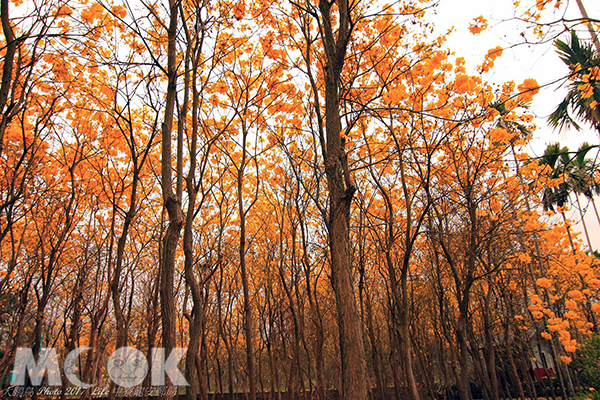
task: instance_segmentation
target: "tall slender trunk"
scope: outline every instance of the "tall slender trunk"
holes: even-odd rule
[[[4,134],[9,123],[10,113],[5,113],[5,107],[8,99],[12,81],[14,59],[17,48],[17,42],[14,34],[9,15],[9,0],[0,0],[0,18],[5,40],[5,53],[3,58],[2,75],[0,89],[0,155],[3,155],[4,138]]]
[[[248,211],[244,206],[244,198],[243,194],[244,178],[247,156],[246,142],[247,138],[247,131],[245,125],[245,121],[242,121],[242,159],[238,168],[237,176],[238,207],[240,234],[238,252],[241,275],[243,294],[244,324],[246,347],[246,364],[248,380],[248,400],[256,400],[256,384],[253,341],[253,329],[254,324],[250,300],[250,292],[246,259],[246,215]]]
[[[561,214],[567,233],[571,249],[574,255],[576,251],[571,231],[570,223],[568,221],[564,212],[564,210]]]
[[[460,374],[459,378],[458,387],[461,400],[472,400],[472,396],[470,388],[469,366],[468,343],[467,335],[468,325],[468,306],[469,298],[468,294],[463,294],[464,298],[459,303],[459,317],[457,323],[456,335],[458,343],[459,353]]]
[[[67,354],[74,350],[79,341],[79,337],[82,313],[83,309],[83,292],[86,274],[84,272],[88,268],[87,256],[85,260],[80,267],[78,271],[75,287],[73,303],[73,310],[71,320],[71,325],[68,337],[67,338],[65,348]],[[66,390],[68,386],[67,382],[63,380],[62,392],[60,398],[63,400],[66,398]],[[81,362],[78,363],[77,370],[81,371]],[[65,371],[68,366],[65,365]]]
[[[350,216],[351,204],[356,188],[350,174],[346,155],[342,142],[342,128],[340,112],[340,96],[339,92],[340,76],[344,65],[347,48],[351,34],[349,0],[336,1],[338,12],[338,27],[336,36],[332,24],[332,3],[325,0],[321,0],[319,4],[326,58],[325,77],[325,129],[326,141],[322,138],[322,150],[329,193],[329,214],[327,219],[328,239],[331,258],[331,275],[336,304],[339,331],[342,375],[342,400],[363,400],[367,398],[366,367],[364,354],[363,331],[355,297],[352,268],[352,258],[350,244]]]
[[[205,383],[205,373],[200,355],[202,344],[204,340],[204,328],[205,310],[203,296],[205,285],[196,279],[194,266],[193,227],[198,192],[196,186],[198,139],[199,94],[196,87],[199,60],[196,56],[191,67],[191,46],[188,44],[185,55],[184,96],[181,108],[181,115],[187,115],[190,91],[192,95],[192,122],[189,153],[189,169],[186,179],[186,186],[188,203],[183,231],[184,273],[186,284],[190,289],[193,305],[189,317],[190,331],[185,366],[186,375],[189,385],[186,391],[186,399],[191,400],[196,400],[199,393],[201,400],[207,400],[208,396]],[[178,129],[181,134],[184,130],[184,118],[179,118],[178,123]],[[191,41],[190,34],[186,31],[187,39]],[[198,46],[203,46],[201,42]],[[201,175],[198,179],[202,179]]]
[[[508,348],[507,351],[508,358],[510,370],[510,373],[517,388],[517,392],[520,400],[526,400],[525,395],[521,381],[521,379],[518,373],[517,369],[512,352],[512,348]]]
[[[370,340],[373,368],[376,380],[376,386],[378,395],[377,400],[384,400],[384,385],[382,373],[382,364],[378,341],[375,332],[373,320],[373,312],[371,302],[367,294],[365,303],[366,305],[366,316],[365,314],[368,335]]]
[[[122,231],[117,243],[116,261],[113,273],[113,278],[110,285],[111,297],[113,301],[113,307],[116,325],[116,344],[115,348],[118,349],[126,346],[128,338],[128,330],[127,323],[121,301],[122,289],[122,285],[121,278],[123,270],[123,263],[125,248],[131,224],[136,211],[137,188],[139,181],[139,169],[137,164],[137,160],[133,159],[134,165],[129,208],[125,215]],[[109,396],[110,399],[114,399],[115,393],[111,390]],[[112,211],[116,213],[118,208],[115,203]]]
[[[597,319],[596,313],[592,311],[591,306],[591,302],[587,294],[585,298],[588,298],[588,302],[584,306],[587,311],[588,316],[593,324],[593,330],[598,332],[599,326]],[[569,225],[564,212],[562,212],[563,221],[567,230],[572,252],[575,256],[576,252]],[[586,235],[589,247],[590,253],[593,254],[594,250],[593,250],[589,236],[587,232],[587,228],[583,219],[583,215],[581,212],[581,208],[579,208],[582,221],[584,225],[584,231]],[[582,285],[583,289],[587,289],[587,284],[583,276],[579,275],[580,281]],[[571,380],[568,368],[565,368],[566,373],[569,381]],[[579,200],[577,196],[578,207],[580,207]]]
[[[217,304],[218,330],[226,349],[227,355],[227,366],[228,388],[228,396],[229,400],[234,400],[234,393],[235,389],[234,384],[233,359],[233,354],[232,345],[225,331],[225,321],[223,317],[222,287],[223,273],[223,264],[220,265],[221,271],[221,276],[219,286],[216,288]]]
[[[324,358],[323,353],[324,336],[322,320],[317,299],[317,294],[315,289],[311,282],[312,276],[312,269],[309,258],[308,242],[307,231],[304,218],[304,213],[299,204],[298,197],[295,200],[297,214],[299,218],[301,237],[302,254],[301,261],[304,271],[306,287],[306,296],[308,300],[309,308],[309,316],[313,324],[314,332],[312,344],[315,354],[315,362],[316,384],[317,395],[320,400],[325,400]]]
[[[292,353],[293,351],[293,365],[290,366],[290,395],[295,398],[298,397],[303,386],[301,359],[301,330],[298,312],[294,302],[291,289],[286,281],[284,270],[284,254],[283,245],[284,241],[283,234],[283,221],[281,221],[282,228],[280,232],[279,243],[280,241],[280,260],[278,269],[281,283],[289,303],[288,306],[292,319],[293,325],[294,338]],[[294,266],[296,257],[297,228],[294,225],[291,229],[291,235],[292,247],[291,251],[292,275],[291,279],[294,279],[295,270]]]
[[[163,239],[162,255],[160,265],[160,288],[162,335],[162,344],[167,356],[176,345],[176,317],[174,289],[174,278],[176,251],[183,222],[183,214],[181,208],[181,174],[177,173],[177,192],[173,193],[172,164],[173,160],[171,139],[173,124],[174,109],[177,91],[177,72],[176,45],[178,14],[179,2],[175,0],[169,0],[169,6],[170,14],[168,30],[167,61],[167,75],[168,79],[165,112],[161,132],[161,181],[163,202],[168,214],[169,223]],[[178,131],[177,139],[179,148],[183,133]],[[168,388],[173,387],[168,375],[166,384]],[[181,165],[182,161],[178,156],[177,163]]]
[[[584,6],[582,0],[576,0],[578,7],[583,18],[586,20],[585,23],[591,36],[593,42],[597,52],[600,53],[600,41],[597,34],[594,30],[592,25],[591,24],[590,19]]]
[[[410,333],[409,328],[409,306],[408,295],[408,268],[404,268],[403,267],[401,282],[401,291],[402,295],[400,315],[401,352],[404,363],[404,369],[408,386],[409,393],[412,400],[420,400],[420,397],[414,372],[412,350]],[[408,262],[406,266],[408,267]]]
[[[489,381],[490,391],[490,396],[491,400],[498,400],[499,388],[496,364],[496,352],[494,346],[493,335],[489,312],[490,311],[489,302],[490,293],[486,293],[484,301],[484,306],[482,311],[484,323],[485,353],[485,357],[487,373],[486,377]]]
[[[593,195],[590,199],[591,202],[597,219],[598,225],[600,228],[600,215],[598,211],[597,207],[595,203],[595,202]]]
[[[594,250],[592,246],[586,222],[585,223],[584,215],[579,195],[578,193],[575,193],[576,200],[581,220],[588,245],[589,250],[593,255]]]

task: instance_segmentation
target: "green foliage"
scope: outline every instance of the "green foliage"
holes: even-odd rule
[[[593,65],[592,61],[595,55],[592,44],[590,43],[582,43],[579,39],[574,30],[571,33],[570,44],[558,39],[555,42],[555,46],[560,59],[569,66],[579,64],[584,68],[588,68]]]
[[[543,156],[540,160],[540,164],[547,165],[551,168],[550,176],[553,180],[568,172],[567,167],[570,161],[569,151],[567,147],[561,147],[559,143],[548,144]],[[570,193],[572,189],[568,181],[565,181],[555,187],[549,187],[544,190],[542,202],[543,204],[544,210],[554,210],[554,206],[563,206],[568,203]]]
[[[591,337],[579,348],[575,362],[573,366],[577,369],[582,380],[585,386],[598,390],[600,390],[600,334],[596,333]],[[600,397],[596,391],[594,399],[600,399]]]
[[[570,400],[600,400],[600,393],[596,391],[584,391],[570,398]]]

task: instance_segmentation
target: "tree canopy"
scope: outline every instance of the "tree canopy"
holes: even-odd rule
[[[594,200],[600,189],[596,142],[574,151],[555,143],[539,159],[528,153],[528,143],[543,130],[536,126],[530,103],[540,89],[535,75],[521,82],[489,82],[502,47],[490,48],[475,71],[429,27],[435,1],[404,0],[387,4],[370,0],[216,1],[203,0],[133,1],[0,0],[2,77],[0,95],[0,383],[7,385],[18,348],[57,348],[61,360],[78,347],[87,346],[73,372],[82,381],[110,389],[109,397],[119,396],[103,367],[114,349],[130,346],[150,356],[153,348],[187,348],[180,366],[189,385],[174,388],[189,399],[245,394],[249,400],[293,398],[344,399],[486,399],[570,396],[597,378],[584,366],[600,327],[600,265],[586,225],[585,236],[574,231],[564,211],[573,204],[583,217],[589,207],[600,221]],[[600,64],[594,41],[578,37],[578,23],[596,33],[599,22],[585,15],[556,40],[557,55],[570,67],[569,93],[550,117],[550,126],[598,127]],[[522,22],[542,38],[541,15],[564,4],[529,0]],[[488,27],[483,16],[469,27],[474,35]],[[152,387],[148,376],[141,386]]]

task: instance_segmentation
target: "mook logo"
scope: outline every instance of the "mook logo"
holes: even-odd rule
[[[107,363],[107,373],[112,382],[121,387],[130,388],[140,385],[150,371],[152,386],[160,386],[165,384],[165,379],[167,375],[174,386],[188,386],[188,383],[178,368],[178,364],[185,353],[186,348],[174,348],[167,358],[165,348],[151,348],[151,366],[144,354],[140,350],[130,347],[122,347],[114,351],[110,356]],[[34,386],[40,386],[45,375],[47,376],[49,386],[62,386],[59,362],[56,349],[52,348],[42,348],[36,362],[31,348],[18,348],[15,357],[15,362],[10,381],[10,385],[24,386],[27,373],[30,378],[30,383]],[[92,349],[89,347],[79,347],[70,352],[66,357],[64,363],[64,375],[73,385],[82,388],[92,388],[93,384],[82,382],[76,375],[79,355],[83,352]]]

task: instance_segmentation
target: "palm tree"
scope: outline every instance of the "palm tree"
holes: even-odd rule
[[[595,212],[598,224],[600,227],[600,215],[593,196],[600,195],[600,184],[594,179],[594,175],[598,170],[597,166],[589,159],[584,158],[590,150],[600,146],[593,146],[585,143],[582,144],[574,161],[575,168],[578,170],[578,183],[581,187],[580,193],[586,196],[586,197],[591,203]]]
[[[560,148],[560,144],[556,143],[548,146],[540,163],[546,163],[552,167],[551,176],[554,178],[566,175],[566,179],[556,187],[554,192],[560,194],[554,198],[558,201],[557,206],[561,201],[564,205],[568,199],[570,192],[574,192],[579,210],[590,252],[593,256],[596,254],[592,247],[590,238],[584,218],[579,197],[580,193],[593,200],[593,196],[597,186],[593,178],[594,169],[592,163],[586,159],[587,153],[594,147],[586,143],[582,144],[576,153],[575,157],[571,157],[567,147]],[[591,309],[591,303],[587,294],[588,302],[586,308],[589,316],[593,324],[593,331],[598,331],[598,323],[595,312]],[[575,252],[571,235],[564,212],[561,211],[574,254]],[[588,288],[587,284],[580,274],[581,283],[584,290]],[[551,193],[549,201],[551,204],[553,195]],[[555,164],[560,160],[559,166]]]
[[[564,99],[549,117],[549,123],[553,128],[561,130],[565,127],[573,127],[577,130],[581,129],[575,120],[589,122],[600,134],[600,85],[599,76],[595,76],[596,69],[591,69],[600,67],[600,56],[594,49],[593,44],[581,42],[574,31],[571,31],[571,39],[569,44],[558,39],[554,42],[560,59],[571,69],[569,91]]]
[[[567,221],[566,216],[562,207],[566,205],[569,200],[569,195],[571,191],[571,186],[569,180],[564,179],[561,183],[553,187],[546,186],[542,195],[542,204],[545,211],[555,211],[555,206],[558,206],[567,230],[568,237],[574,253],[575,249],[569,225]],[[542,157],[540,158],[539,163],[543,165],[547,165],[551,168],[548,177],[552,179],[556,179],[568,173],[567,169],[570,163],[569,151],[567,147],[561,147],[559,143],[554,143],[548,145]]]
[[[582,144],[577,152],[575,158],[571,158],[567,147],[561,148],[557,142],[548,146],[540,163],[550,165],[551,169],[550,178],[554,179],[559,177],[563,174],[567,174],[567,180],[553,188],[546,187],[543,194],[543,205],[545,211],[551,210],[555,211],[554,206],[564,206],[568,202],[570,193],[574,193],[590,251],[594,253],[591,243],[589,232],[585,221],[580,200],[582,193],[592,204],[600,226],[600,216],[594,200],[594,195],[600,194],[600,184],[596,182],[593,176],[595,171],[594,165],[586,156],[591,149],[599,146],[593,146],[587,143]],[[504,102],[496,101],[487,105],[499,112],[498,126],[512,132],[519,132],[521,136],[530,136],[531,132],[526,126],[520,123],[506,118],[507,110]],[[516,164],[517,162],[514,147],[511,141],[511,149]],[[529,104],[522,104],[526,109]],[[566,226],[566,219],[563,213],[563,217]],[[567,228],[570,237],[570,233],[568,225]]]
[[[582,207],[580,201],[580,195],[584,195],[593,206],[597,220],[600,226],[600,216],[594,200],[594,195],[600,194],[600,185],[595,181],[594,176],[595,169],[592,161],[586,158],[587,153],[592,149],[598,146],[593,146],[587,143],[583,143],[578,150],[576,156],[571,160],[572,168],[569,174],[569,179],[571,183],[572,189],[576,196],[576,199],[588,241],[590,251],[595,252],[592,248],[591,243],[583,215]]]
[[[560,178],[566,171],[565,169],[568,165],[570,161],[569,156],[569,151],[567,147],[561,147],[559,143],[548,144],[543,156],[540,159],[539,163],[543,165],[547,165],[552,169],[549,173],[549,178],[554,179]],[[554,206],[562,207],[566,205],[569,199],[569,194],[571,190],[569,182],[566,180],[554,187],[546,187],[543,194],[542,203],[545,211],[556,211]]]
[[[597,185],[593,178],[593,165],[590,159],[586,159],[586,154],[594,147],[587,143],[583,143],[578,150],[574,158],[569,159],[568,164],[564,165],[565,169],[565,173],[567,173],[571,191],[575,194],[575,197],[584,229],[590,252],[594,251],[592,247],[590,238],[586,223],[584,218],[584,214],[579,195],[583,195],[594,203],[593,199],[595,188]]]

